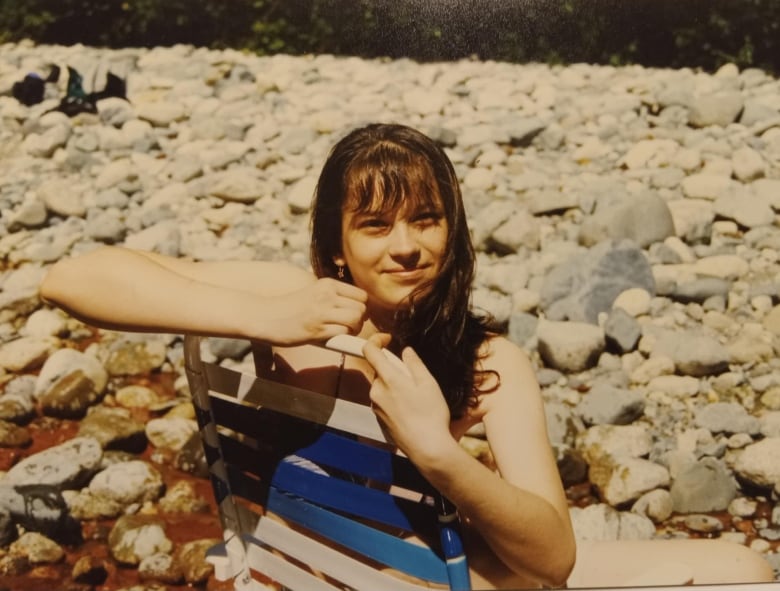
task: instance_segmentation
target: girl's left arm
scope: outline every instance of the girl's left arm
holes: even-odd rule
[[[501,383],[496,390],[481,397],[480,408],[488,439],[498,469],[495,473],[466,452],[449,433],[450,415],[438,386],[417,355],[409,348],[401,356],[411,373],[409,377],[388,364],[374,343],[367,345],[364,353],[378,373],[371,390],[371,399],[376,413],[389,429],[394,440],[433,485],[454,502],[496,554],[510,569],[533,578],[546,587],[564,585],[574,563],[575,545],[566,499],[548,439],[541,394],[530,361],[520,349],[503,338],[494,338],[488,343],[489,351],[483,362],[483,369],[498,371]]]

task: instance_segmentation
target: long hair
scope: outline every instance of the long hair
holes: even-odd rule
[[[440,202],[447,222],[446,246],[438,275],[430,284],[419,287],[409,298],[409,305],[400,307],[395,314],[393,345],[399,348],[410,345],[417,352],[442,389],[453,417],[461,417],[467,405],[474,404],[487,372],[477,369],[480,348],[489,333],[486,323],[471,312],[470,302],[475,270],[475,254],[468,230],[461,192],[453,166],[443,150],[427,136],[409,127],[393,124],[372,124],[352,131],[333,147],[324,165],[316,187],[312,211],[310,256],[314,273],[320,277],[337,277],[338,269],[334,260],[342,251],[342,215],[348,206],[356,211],[393,212],[411,200],[428,204]],[[347,273],[345,280],[352,281]]]

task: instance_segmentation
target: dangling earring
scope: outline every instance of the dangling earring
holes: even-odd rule
[[[338,265],[337,274],[338,279],[343,280],[345,276],[345,272],[344,267],[343,265]]]

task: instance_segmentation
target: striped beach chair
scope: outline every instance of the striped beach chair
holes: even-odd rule
[[[218,580],[232,579],[237,591],[273,588],[273,583],[289,589],[308,591],[351,589],[359,591],[400,591],[438,586],[458,590],[470,589],[469,572],[459,533],[458,517],[454,506],[422,477],[409,460],[389,450],[385,436],[371,408],[210,364],[201,359],[199,337],[187,336],[184,343],[185,365],[224,534],[224,542],[209,553]]]

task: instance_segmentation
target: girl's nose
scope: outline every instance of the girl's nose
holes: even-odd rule
[[[418,249],[417,242],[413,234],[413,230],[409,225],[404,222],[397,222],[394,226],[390,234],[390,244],[389,251],[392,256],[403,256],[416,253]]]

